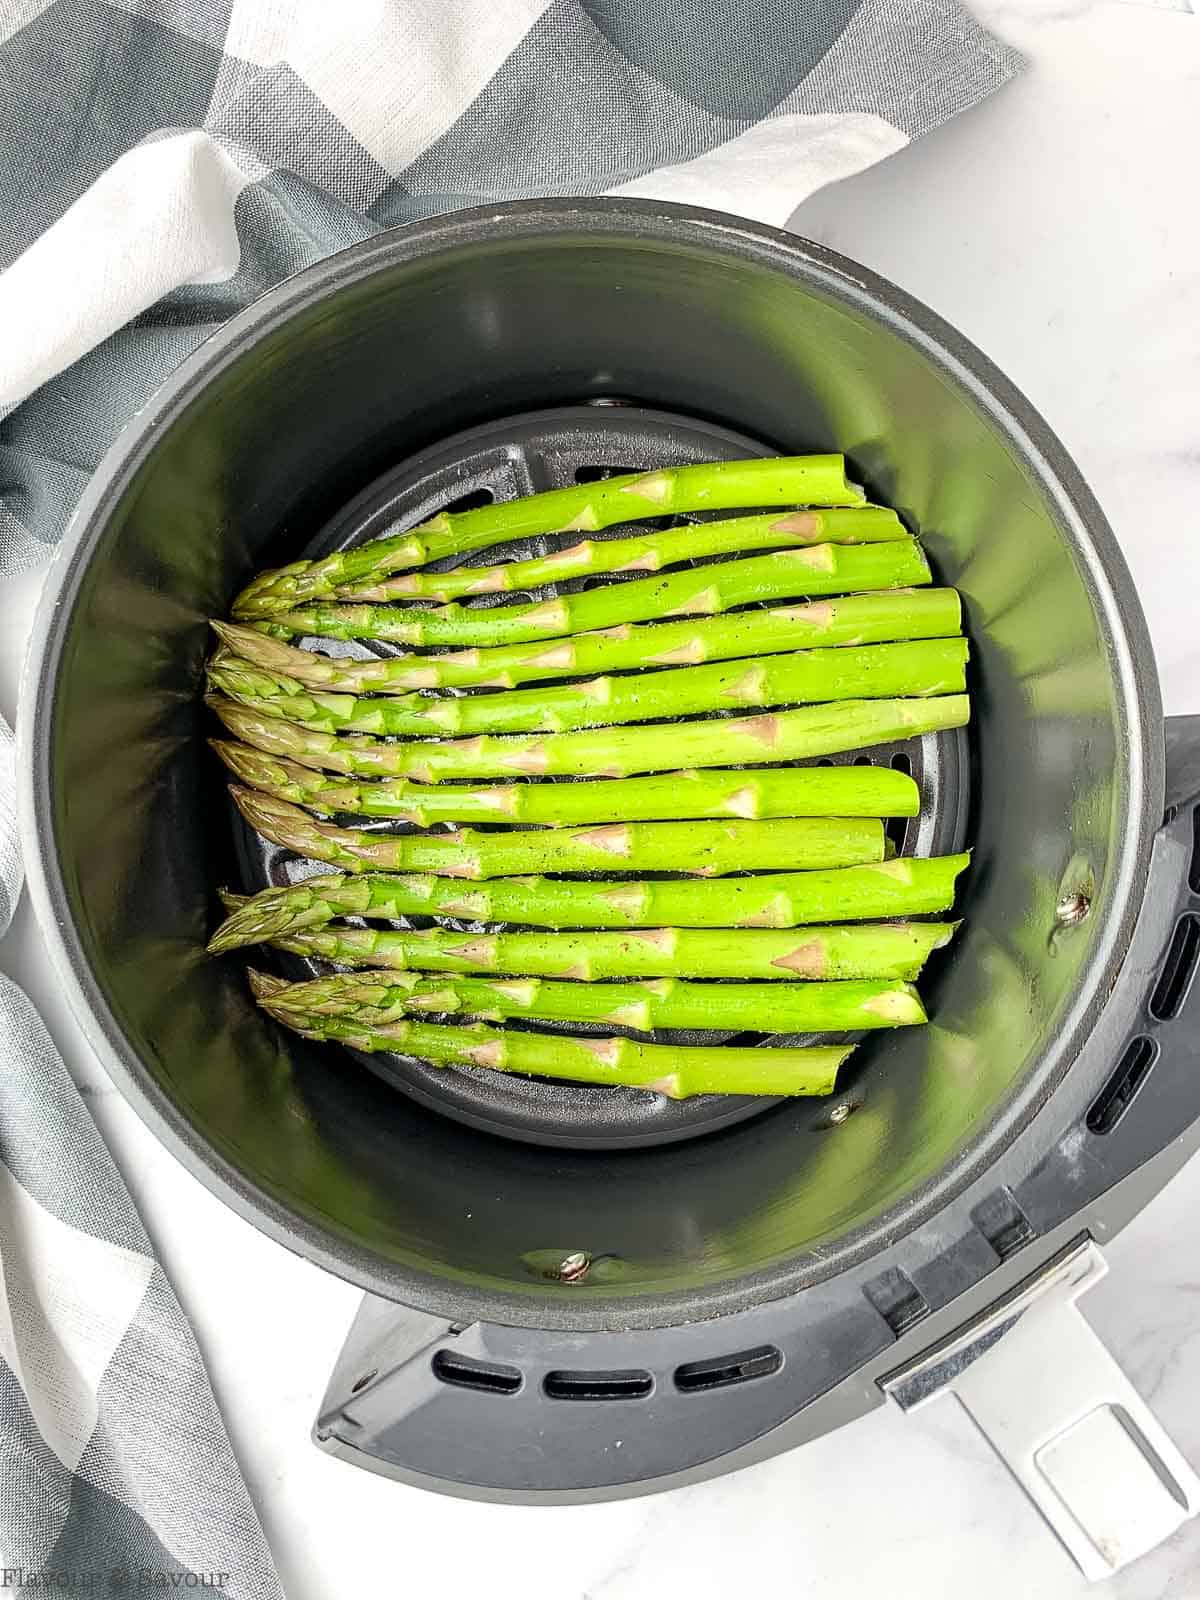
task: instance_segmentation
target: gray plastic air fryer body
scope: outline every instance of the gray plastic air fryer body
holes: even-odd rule
[[[860,268],[804,241],[707,213],[627,202],[522,203],[435,221],[358,246],[281,286],[197,351],[128,429],[89,489],[42,609],[25,686],[23,815],[34,897],[65,987],[115,1080],[187,1167],[271,1235],[369,1291],[317,1425],[326,1448],[429,1487],[499,1499],[548,1501],[619,1496],[718,1473],[831,1428],[891,1394],[907,1408],[952,1383],[1084,1566],[1118,1565],[1195,1508],[1194,1482],[1137,1402],[1086,1345],[1072,1302],[1097,1271],[1093,1247],[1146,1200],[1193,1148],[1200,1093],[1191,1018],[1200,878],[1194,858],[1199,743],[1190,724],[1163,726],[1153,659],[1137,600],[1102,514],[1050,432],[1000,374],[932,314]],[[783,1103],[707,1130],[628,1102],[617,1141],[610,1110],[579,1112],[593,1147],[569,1146],[566,1108],[425,1086],[403,1061],[376,1071],[282,1035],[249,1003],[239,961],[203,957],[219,882],[294,870],[231,829],[199,696],[206,627],[253,569],[364,529],[373,484],[418,484],[437,452],[464,437],[501,443],[489,492],[508,496],[544,486],[521,442],[568,443],[546,472],[624,466],[631,451],[722,453],[734,437],[769,451],[843,450],[857,478],[919,531],[940,580],[960,588],[972,645],[970,780],[942,784],[953,751],[929,749],[927,827],[943,839],[964,797],[973,856],[962,935],[928,976],[932,1026],[865,1040],[834,1104]],[[1016,1368],[1040,1330],[1072,1353],[1059,1417],[990,1416],[983,1373]],[[1136,1492],[1114,1507],[1088,1463],[1124,1460]],[[467,453],[459,456],[459,488],[480,489]]]

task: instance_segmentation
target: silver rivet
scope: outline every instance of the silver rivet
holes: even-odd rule
[[[852,1108],[849,1103],[843,1102],[833,1107],[829,1113],[828,1120],[830,1124],[837,1125],[845,1122],[850,1115]]]
[[[580,1282],[586,1277],[592,1264],[592,1257],[587,1251],[574,1251],[562,1258],[553,1275],[563,1282]]]
[[[1057,922],[1063,927],[1070,927],[1080,924],[1088,915],[1091,908],[1091,897],[1080,889],[1063,895],[1057,904],[1055,913]]]

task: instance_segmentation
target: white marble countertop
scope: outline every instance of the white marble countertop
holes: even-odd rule
[[[510,1508],[453,1501],[378,1479],[322,1455],[308,1441],[314,1411],[358,1299],[357,1291],[288,1254],[226,1209],[164,1151],[108,1083],[56,992],[26,904],[0,950],[0,963],[37,1002],[121,1166],[198,1335],[291,1600],[433,1592],[511,1600],[715,1600],[728,1594],[922,1600],[967,1590],[978,1600],[1070,1600],[1088,1589],[961,1411],[949,1402],[908,1421],[889,1408],[787,1456],[706,1485],[628,1503],[567,1509]],[[1200,135],[1200,22],[1181,1],[1091,5],[1085,0],[989,0],[975,12],[1031,58],[1027,76],[914,148],[808,202],[793,225],[890,276],[972,337],[1029,395],[1074,454],[1114,524],[1140,588],[1156,642],[1168,711],[1200,711],[1200,528],[1200,225],[1196,201]],[[1200,1160],[1196,1160],[1110,1248],[1111,1275],[1084,1305],[1191,1460],[1200,1466]],[[1200,1597],[1200,1518],[1108,1585],[1114,1600]],[[12,716],[18,663],[37,579],[26,579],[0,630],[0,709]]]

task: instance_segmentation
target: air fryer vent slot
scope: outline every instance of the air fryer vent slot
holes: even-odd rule
[[[1200,918],[1188,912],[1177,923],[1157,984],[1149,1003],[1150,1015],[1159,1021],[1169,1021],[1177,1016],[1188,994],[1200,954]]]
[[[632,1369],[619,1371],[558,1370],[547,1373],[543,1381],[543,1391],[547,1398],[561,1400],[604,1401],[647,1398],[653,1390],[653,1377],[648,1371]]]
[[[1193,808],[1192,817],[1192,850],[1188,878],[1189,888],[1193,894],[1200,894],[1200,806]]]
[[[1115,1128],[1146,1079],[1158,1055],[1158,1045],[1147,1036],[1139,1036],[1130,1042],[1113,1074],[1089,1110],[1086,1121],[1089,1131],[1097,1135],[1107,1134]]]
[[[446,1350],[439,1350],[432,1359],[433,1374],[442,1382],[452,1386],[495,1395],[509,1395],[517,1393],[523,1384],[522,1374],[517,1368],[502,1364],[487,1362]]]
[[[783,1362],[782,1352],[773,1345],[763,1345],[725,1356],[683,1364],[676,1368],[673,1376],[676,1389],[685,1393],[707,1391],[773,1375],[781,1369]]]

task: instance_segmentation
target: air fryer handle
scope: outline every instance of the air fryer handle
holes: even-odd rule
[[[1108,1270],[1094,1242],[1084,1238],[1019,1291],[884,1384],[885,1391],[907,1412],[944,1395],[955,1395],[1090,1581],[1106,1578],[1161,1543],[1200,1509],[1200,1480],[1080,1312],[1075,1301]]]

